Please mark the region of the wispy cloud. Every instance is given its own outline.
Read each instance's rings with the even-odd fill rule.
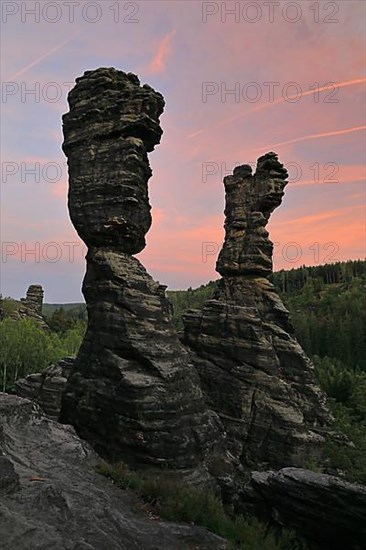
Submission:
[[[53,48],[49,50],[21,69],[9,77],[8,76],[7,81],[12,81],[16,79],[25,73],[32,68],[37,65],[50,56],[60,50],[69,43],[70,43],[72,39],[80,33],[78,33],[57,45]]]
[[[323,86],[310,90],[301,92],[301,98],[307,96],[315,96],[316,93],[329,92],[341,88],[358,85],[366,83],[366,77],[362,77],[342,82],[331,82]],[[250,114],[276,105],[282,103],[294,100],[300,96],[298,95],[289,95],[289,96],[277,98],[270,102],[260,104],[253,108],[245,112],[235,116],[230,117],[220,122],[218,126],[222,126],[232,122],[237,122],[238,119]]]
[[[170,33],[165,36],[159,43],[156,50],[154,57],[149,64],[147,70],[149,74],[156,74],[164,72],[166,68],[167,60],[171,52],[172,40],[177,30],[173,29]]]
[[[362,126],[358,126],[341,130],[337,130],[333,131],[320,133],[316,134],[312,134],[289,140],[268,145],[266,145],[251,149],[251,151],[259,151],[272,149],[280,146],[284,146],[308,140],[315,139],[320,139],[320,138],[336,136],[348,134],[366,129],[366,125]]]

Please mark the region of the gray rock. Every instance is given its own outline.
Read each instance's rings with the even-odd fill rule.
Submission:
[[[294,468],[284,468],[277,472],[253,472],[249,483],[244,487],[243,498],[248,510],[279,525],[294,529],[308,541],[312,549],[327,550],[363,550],[366,546],[366,487],[357,484],[349,483],[337,477]]]
[[[66,387],[67,380],[72,370],[74,361],[74,357],[67,357],[60,360],[57,364],[48,366],[42,373],[31,374],[22,379],[16,381],[14,391],[18,396],[31,399],[37,402],[45,414],[54,420],[58,420],[60,414],[61,408],[62,397]]]
[[[174,549],[185,550],[210,548],[217,550],[227,548],[224,540],[198,527],[150,520],[142,513],[133,512],[137,507],[136,497],[128,491],[123,491],[101,476],[95,473],[94,468],[101,461],[88,444],[80,440],[71,426],[63,426],[43,416],[38,406],[29,400],[0,393],[0,451],[3,455],[0,459],[0,518],[1,550],[93,550]]]
[[[226,193],[225,222],[225,241],[217,262],[217,271],[224,276],[250,274],[258,276],[268,276],[272,271],[272,256],[273,246],[268,237],[268,233],[265,228],[274,209],[280,205],[284,194],[284,188],[287,183],[286,179],[288,175],[287,171],[279,161],[277,155],[271,151],[258,159],[256,172],[253,176],[250,165],[237,166],[232,174],[224,178],[224,184]]]
[[[14,465],[8,458],[4,456],[0,456],[0,494],[9,493],[14,492],[18,488],[19,484],[19,475],[15,472]]]
[[[69,182],[69,198],[68,202],[71,220],[80,236],[89,247],[105,247],[132,254],[140,252],[145,246],[145,235],[151,224],[151,218],[147,187],[147,183],[152,174],[147,155],[159,143],[162,133],[158,120],[164,109],[163,96],[147,85],[141,86],[137,76],[110,68],[102,68],[94,71],[86,71],[82,77],[76,79],[77,84],[68,95],[70,111],[62,117],[64,137],[63,149],[68,158]]]

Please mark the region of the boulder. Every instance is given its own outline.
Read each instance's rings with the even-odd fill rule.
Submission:
[[[258,515],[264,519],[278,525],[293,529],[307,540],[312,550],[363,550],[366,546],[366,487],[358,484],[348,482],[333,476],[295,468],[284,468],[279,471],[259,472],[253,472],[249,482],[244,488],[243,497],[249,511]]]
[[[61,408],[62,397],[66,387],[67,380],[71,373],[74,361],[74,357],[66,357],[55,364],[51,365],[40,373],[35,373],[28,375],[24,378],[16,381],[14,391],[18,396],[31,399],[38,403],[45,414],[54,420],[58,420],[60,414]]]

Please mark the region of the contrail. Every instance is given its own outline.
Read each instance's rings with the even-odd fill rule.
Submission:
[[[311,180],[299,180],[295,182],[289,182],[289,184],[292,188],[304,186],[315,185],[327,185],[336,184],[338,185],[346,183],[356,183],[360,181],[365,182],[365,176],[357,176],[357,177],[345,179],[343,178],[340,180],[329,181],[325,180],[321,181],[321,180],[317,181]]]
[[[8,78],[8,82],[14,80],[45,59],[54,53],[62,48],[68,43],[76,36],[81,33],[77,33],[77,34],[70,38],[64,41],[47,52],[38,58],[28,65],[24,67],[14,74]]]
[[[289,99],[294,99],[298,96],[290,96],[286,99],[282,97],[277,99],[270,103],[264,103],[257,106],[252,109],[240,114],[233,116],[222,121],[215,125],[215,128],[219,128],[231,122],[236,121],[240,118],[242,118],[249,114],[262,110],[277,104],[282,103]],[[336,82],[331,85],[341,88],[354,85],[366,83],[366,77],[361,78],[357,78],[352,80],[341,82],[336,83]],[[317,92],[329,91],[329,87],[330,83],[326,85],[318,88]],[[205,132],[207,130],[201,130],[188,135],[187,138],[197,137],[195,136]],[[313,90],[308,90],[310,91],[303,92],[301,96],[306,96],[314,94],[316,92]]]
[[[359,131],[366,129],[366,126],[358,126],[356,127],[348,128],[346,129],[327,132],[316,134],[312,134],[298,138],[292,139],[287,141],[275,143],[275,144],[258,147],[250,150],[252,151],[269,150],[281,146],[283,146],[307,140],[320,138],[347,134]]]
[[[252,113],[292,99],[295,99],[299,96],[297,95],[291,95],[286,98],[281,97],[273,101],[268,103],[264,103],[257,106],[252,109],[238,115],[229,118],[219,123],[218,126],[222,126],[245,116]],[[332,86],[339,88],[365,83],[366,83],[366,77],[346,81],[330,83],[315,90],[311,90],[301,93],[301,97],[307,96],[326,91],[330,91],[329,87]]]

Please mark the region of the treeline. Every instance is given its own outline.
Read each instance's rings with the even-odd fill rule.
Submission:
[[[288,271],[273,273],[272,280],[291,314],[297,337],[308,355],[323,357],[330,356],[336,358],[346,367],[354,369],[358,368],[366,372],[366,261],[350,261],[346,262],[313,267],[304,267]]]
[[[281,270],[272,274],[270,278],[280,293],[289,294],[303,289],[307,282],[312,281],[313,285],[319,289],[327,285],[347,283],[351,283],[355,278],[359,278],[365,280],[366,274],[366,262],[361,260],[352,260],[348,261],[309,267],[303,266],[299,268],[288,270]]]

